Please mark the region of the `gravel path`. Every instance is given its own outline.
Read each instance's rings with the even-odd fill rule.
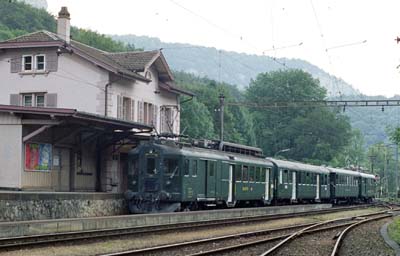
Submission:
[[[390,221],[390,218],[385,219],[374,222],[362,224],[362,225],[351,230],[347,235],[344,240],[339,252],[339,255],[349,255],[372,256],[394,256],[395,254],[391,248],[387,245],[383,239],[380,234],[380,230],[381,226]]]

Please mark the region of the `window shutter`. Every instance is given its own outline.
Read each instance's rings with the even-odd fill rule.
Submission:
[[[160,129],[161,133],[164,133],[165,131],[165,107],[160,107]]]
[[[153,105],[153,125],[156,130],[158,130],[158,126],[157,128],[158,122],[158,107],[157,105]]]
[[[122,97],[119,95],[117,95],[117,118],[121,119],[122,117]]]
[[[56,52],[51,52],[53,53],[46,54],[45,59],[46,72],[47,71],[53,72],[57,71],[58,67],[58,56]]]
[[[56,108],[57,106],[57,94],[47,94],[46,97],[46,107]]]
[[[170,108],[169,115],[170,115],[169,118],[169,131],[170,133],[174,133],[174,109],[172,108]]]
[[[11,73],[18,73],[22,71],[22,55],[14,55],[16,56],[12,56],[11,61],[10,59]]]
[[[14,105],[17,106],[21,105],[20,102],[21,104],[20,98],[21,100],[21,96],[18,94],[11,94],[10,97],[10,105]]]
[[[143,123],[144,121],[144,102],[142,101],[138,101],[138,122]]]
[[[132,99],[131,102],[131,116],[130,120],[133,121],[135,121],[134,116],[135,116],[134,112],[135,114],[135,100]]]

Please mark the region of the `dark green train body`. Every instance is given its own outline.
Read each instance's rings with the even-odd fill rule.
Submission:
[[[180,210],[193,210],[213,207],[220,208],[240,206],[260,206],[274,204],[313,202],[335,202],[343,200],[355,201],[360,200],[368,201],[373,198],[375,189],[375,176],[352,171],[316,166],[295,162],[272,159],[266,159],[248,154],[249,151],[231,150],[237,152],[228,152],[206,148],[195,147],[165,140],[154,140],[142,144],[129,153],[128,190],[126,195],[131,213],[168,212]]]

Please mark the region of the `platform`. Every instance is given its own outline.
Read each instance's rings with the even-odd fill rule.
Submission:
[[[123,194],[117,193],[74,192],[45,192],[13,191],[0,191],[0,223],[6,221],[27,221],[36,220],[55,219],[74,218],[89,217],[106,216],[127,214],[127,206]]]
[[[309,204],[307,205],[279,206],[275,206],[255,208],[246,208],[223,210],[217,210],[173,213],[151,214],[113,216],[106,217],[84,218],[68,219],[9,222],[0,222],[0,237],[20,236],[77,231],[122,228],[168,224],[187,222],[224,219],[227,218],[256,216],[293,213],[332,208],[332,204]]]

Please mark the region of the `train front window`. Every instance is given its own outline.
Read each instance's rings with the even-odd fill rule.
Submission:
[[[169,175],[172,177],[179,174],[179,167],[178,160],[176,159],[169,159],[167,158],[163,160],[164,172],[165,175]]]
[[[147,174],[149,175],[153,175],[157,174],[156,166],[155,162],[155,158],[147,158]]]

